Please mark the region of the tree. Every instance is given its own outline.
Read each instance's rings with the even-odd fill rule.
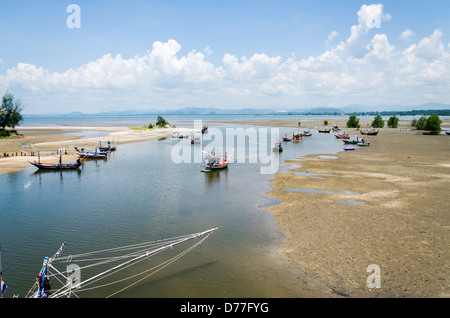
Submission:
[[[19,99],[15,99],[13,94],[6,92],[2,99],[2,103],[0,107],[0,124],[1,130],[5,130],[6,127],[14,128],[19,125],[23,121],[23,117],[20,113],[23,109],[22,101]]]
[[[428,117],[425,122],[424,129],[430,131],[430,134],[435,135],[439,134],[441,132],[441,128],[440,125],[442,122],[439,117],[435,114]]]
[[[372,122],[371,126],[374,128],[383,128],[384,126],[384,121],[381,115],[379,113],[374,119]]]
[[[156,126],[160,127],[164,127],[170,124],[161,116],[158,116],[157,119]]]
[[[326,120],[324,120],[324,125],[327,126],[329,122]]]
[[[387,125],[389,126],[387,127],[393,128],[397,128],[398,126],[399,119],[395,116],[391,116],[388,121]]]
[[[357,115],[351,115],[349,118],[348,122],[347,120],[347,127],[350,128],[360,128],[359,120],[360,119],[355,116]]]
[[[418,130],[424,130],[426,119],[426,118],[427,117],[423,116],[419,118],[416,122],[415,128]]]

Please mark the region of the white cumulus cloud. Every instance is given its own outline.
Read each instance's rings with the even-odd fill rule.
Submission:
[[[48,107],[53,104],[59,112],[66,108],[99,111],[110,109],[142,109],[193,106],[236,107],[273,107],[277,105],[287,108],[306,106],[361,104],[418,104],[428,102],[450,100],[450,45],[443,43],[443,32],[439,29],[401,51],[391,44],[380,24],[389,20],[391,16],[383,12],[383,5],[362,5],[357,15],[358,23],[350,28],[348,38],[320,54],[299,59],[293,54],[287,58],[261,53],[238,57],[231,53],[224,54],[218,66],[207,60],[213,51],[208,47],[201,52],[193,50],[180,57],[181,44],[174,40],[154,42],[151,49],[144,55],[125,58],[119,54],[115,56],[107,54],[91,62],[63,72],[51,72],[43,67],[24,63],[20,63],[0,76],[0,89],[16,92],[29,105],[38,104]],[[334,39],[338,34],[333,30],[325,41],[329,42]],[[403,38],[412,39],[412,33],[405,31]]]

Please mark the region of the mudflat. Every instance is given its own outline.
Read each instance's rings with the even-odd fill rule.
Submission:
[[[284,203],[267,209],[276,216],[276,224],[287,236],[282,243],[279,252],[288,261],[314,274],[316,278],[327,284],[337,295],[355,297],[450,297],[449,279],[450,270],[448,253],[450,249],[450,201],[448,194],[450,187],[450,135],[429,136],[408,127],[408,122],[399,127],[398,129],[382,128],[377,136],[367,136],[371,146],[336,154],[337,159],[319,159],[315,156],[309,156],[293,161],[297,166],[288,173],[277,173],[272,181],[272,191],[268,194]],[[379,276],[379,289],[370,284],[375,276]],[[304,174],[296,176],[295,172],[306,172],[320,175],[313,178]],[[375,265],[381,271],[372,273],[371,265]],[[297,192],[285,189],[304,189]],[[358,132],[349,129],[350,134]]]

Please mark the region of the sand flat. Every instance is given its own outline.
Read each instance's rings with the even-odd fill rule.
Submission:
[[[363,297],[450,297],[449,277],[450,271],[448,252],[450,248],[449,234],[450,228],[450,201],[448,197],[450,168],[448,164],[450,157],[450,136],[425,136],[415,131],[383,128],[378,136],[370,136],[372,146],[338,154],[338,160],[315,160],[313,155],[301,160],[301,168],[291,170],[321,174],[323,179],[313,179],[304,176],[284,173],[275,175],[270,195],[284,203],[267,209],[276,216],[276,224],[287,236],[279,251],[289,262],[315,274],[318,279],[350,296]],[[369,275],[366,271],[370,264],[377,264],[381,270],[381,289],[369,289],[366,284]],[[338,194],[315,194],[286,192],[285,188],[300,188],[356,192],[360,195]],[[338,201],[364,201],[365,205],[342,205]]]

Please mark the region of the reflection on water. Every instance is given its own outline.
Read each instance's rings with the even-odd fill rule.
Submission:
[[[86,161],[80,171],[39,172],[33,166],[17,172],[0,175],[0,186],[3,192],[0,204],[1,221],[0,225],[3,267],[3,278],[8,284],[8,295],[18,294],[23,297],[33,284],[42,264],[43,257],[52,255],[64,240],[67,244],[64,254],[73,254],[198,232],[215,227],[220,228],[196,250],[157,275],[135,286],[119,297],[301,297],[306,295],[303,283],[287,264],[279,260],[275,251],[285,235],[275,226],[273,215],[260,208],[280,203],[264,194],[271,190],[269,182],[274,176],[260,174],[260,163],[231,163],[228,169],[207,173],[200,172],[202,164],[194,163],[175,164],[171,158],[171,149],[177,141],[167,139],[120,145],[107,161]],[[310,154],[335,153],[343,147],[334,138],[314,135],[301,144],[286,144],[280,158],[280,171],[284,169],[283,160],[292,159]],[[282,128],[279,134],[290,133],[293,129]],[[104,297],[102,293],[93,292],[90,297]]]

